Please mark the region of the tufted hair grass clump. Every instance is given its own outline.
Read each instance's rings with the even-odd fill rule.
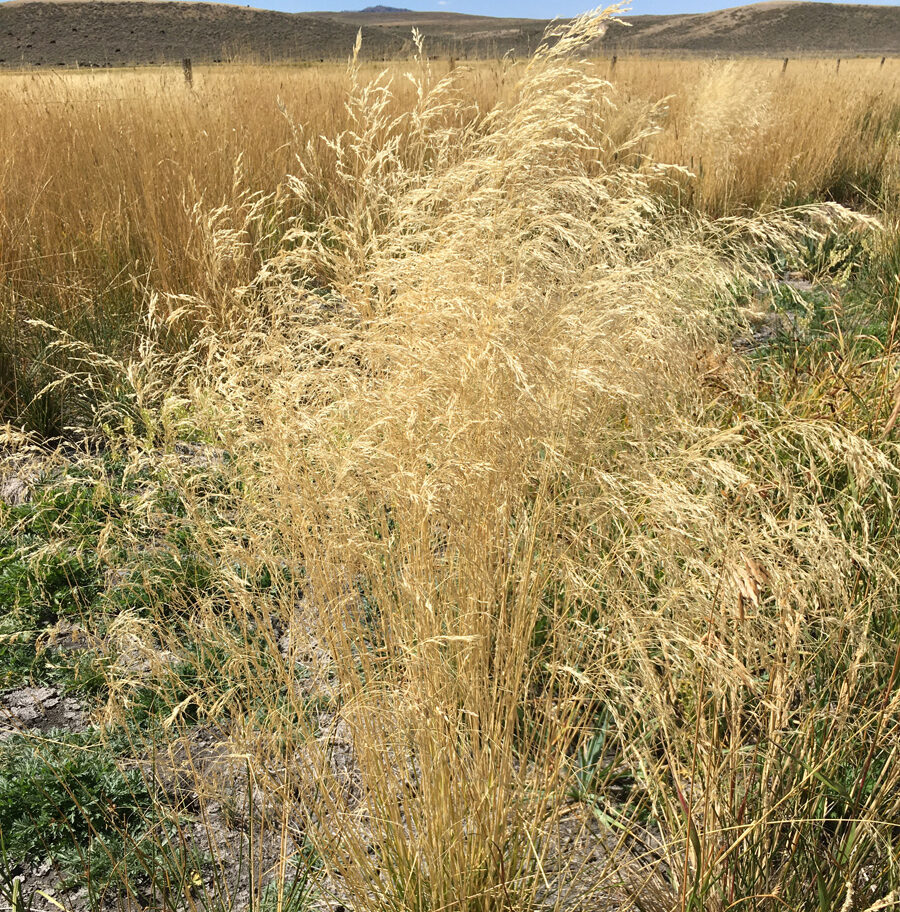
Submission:
[[[249,811],[251,898],[287,890],[288,846],[308,846],[316,892],[358,912],[644,909],[688,910],[883,909],[898,903],[900,661],[895,513],[898,451],[890,433],[897,319],[863,361],[844,348],[840,366],[807,397],[793,385],[815,360],[740,355],[732,341],[747,330],[749,304],[773,286],[775,254],[795,258],[841,231],[849,238],[877,237],[878,223],[833,203],[721,218],[676,205],[684,172],[649,155],[662,112],[653,105],[625,131],[613,87],[584,56],[617,7],[561,25],[518,72],[508,95],[483,112],[467,104],[464,68],[438,75],[421,52],[408,77],[413,101],[401,107],[390,71],[367,81],[351,61],[346,127],[308,150],[290,184],[303,214],[249,281],[214,284],[167,299],[171,323],[193,315],[199,338],[178,367],[147,345],[129,411],[144,417],[140,433],[129,423],[115,445],[132,478],[153,464],[178,500],[177,522],[142,500],[141,522],[184,527],[207,586],[173,591],[118,618],[107,634],[143,656],[144,665],[107,662],[105,723],[126,724],[136,705],[165,705],[153,743],[174,758],[198,731],[216,731],[228,770],[239,766]],[[188,764],[200,812],[231,799],[208,754]],[[163,895],[173,908],[194,906],[199,884],[189,877]],[[280,850],[269,864],[252,844],[262,830],[277,832]],[[183,459],[186,434],[213,455]]]
[[[313,162],[295,176],[294,189],[311,211],[201,341],[205,364],[190,380],[193,418],[230,457],[228,494],[183,486],[221,585],[172,624],[172,605],[161,606],[149,640],[177,653],[188,629],[221,659],[192,667],[192,699],[201,717],[224,727],[285,833],[316,847],[324,888],[355,910],[811,908],[887,909],[897,895],[897,595],[893,517],[897,493],[896,448],[836,414],[818,414],[783,396],[731,346],[744,321],[735,290],[770,279],[770,250],[791,251],[834,230],[870,231],[874,225],[833,204],[714,220],[677,209],[662,187],[680,177],[641,152],[656,128],[651,116],[625,137],[608,132],[616,116],[609,84],[579,57],[615,9],[562,26],[525,66],[509,98],[486,112],[464,116],[459,73],[437,78],[423,57],[412,75],[416,103],[397,114],[389,75],[364,83],[351,71],[350,126],[328,142],[335,162],[326,193]],[[230,523],[201,531],[212,510]],[[887,348],[878,370],[895,371]]]

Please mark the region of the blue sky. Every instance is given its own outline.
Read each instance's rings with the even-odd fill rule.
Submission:
[[[335,10],[359,9],[376,3],[418,10],[438,10],[499,16],[550,18],[557,16],[570,16],[584,11],[592,5],[591,0],[254,0],[250,1],[252,6],[290,11]],[[688,12],[699,12],[739,5],[741,0],[636,0],[632,4],[632,14]],[[895,4],[898,0],[866,0],[867,3]]]

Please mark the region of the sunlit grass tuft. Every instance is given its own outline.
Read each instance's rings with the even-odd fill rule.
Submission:
[[[489,105],[472,106],[470,88],[486,71],[444,73],[420,54],[408,78],[366,73],[352,61],[341,119],[301,150],[283,190],[239,191],[218,210],[194,209],[208,255],[185,248],[200,281],[160,287],[137,354],[123,369],[119,397],[104,396],[105,455],[84,461],[119,460],[122,491],[96,539],[99,560],[143,570],[147,597],[105,619],[103,698],[93,721],[128,733],[145,777],[161,787],[157,850],[177,872],[158,895],[166,908],[267,899],[281,909],[292,889],[364,912],[498,912],[502,910],[888,908],[899,887],[898,839],[897,462],[895,429],[897,300],[889,231],[830,200],[783,210],[781,202],[826,195],[871,151],[878,185],[859,189],[890,203],[891,157],[863,131],[854,150],[831,135],[829,162],[812,154],[823,133],[794,135],[817,169],[805,187],[782,171],[745,170],[726,138],[741,133],[740,154],[787,128],[793,86],[760,63],[701,68],[701,94],[668,112],[580,57],[610,12],[581,17],[527,62],[500,70]],[[249,860],[244,880],[229,880],[218,820],[235,823]],[[774,307],[792,332],[735,348]],[[167,355],[166,334],[189,323],[193,348],[181,359]],[[718,170],[684,174],[688,147],[717,156]],[[75,347],[83,369],[109,362]],[[784,284],[799,269],[817,285]]]

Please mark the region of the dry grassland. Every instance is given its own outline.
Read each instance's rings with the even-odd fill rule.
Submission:
[[[88,733],[35,731],[0,742],[0,896],[54,882],[59,902],[79,908],[519,912],[530,910],[883,910],[900,903],[900,717],[897,500],[900,63],[781,61],[578,60],[599,22],[587,16],[530,61],[451,68],[447,62],[341,68],[201,68],[191,89],[176,70],[0,76],[0,406],[6,419],[6,500],[32,500],[0,508],[0,591],[6,686],[67,689],[83,703]]]

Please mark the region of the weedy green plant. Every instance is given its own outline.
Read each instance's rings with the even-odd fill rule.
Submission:
[[[138,842],[146,827],[152,800],[138,769],[125,770],[116,760],[115,752],[100,742],[96,733],[75,733],[55,731],[42,738],[14,734],[0,745],[0,822],[7,856],[21,861],[52,860],[64,873],[101,891],[115,875],[117,866],[128,863],[125,850]]]
[[[183,528],[184,515],[175,493],[161,491],[159,474],[152,471],[130,473],[123,462],[110,458],[58,469],[56,475],[37,483],[33,501],[11,507],[0,506],[0,595],[5,609],[0,625],[0,654],[4,656],[3,684],[8,687],[27,680],[59,683],[82,690],[96,689],[103,680],[96,661],[109,658],[101,648],[110,623],[125,612],[138,613],[149,600],[163,600],[175,592],[202,591],[212,584],[202,564],[191,554],[191,537]],[[52,648],[57,624],[76,625],[83,641],[60,653]]]

